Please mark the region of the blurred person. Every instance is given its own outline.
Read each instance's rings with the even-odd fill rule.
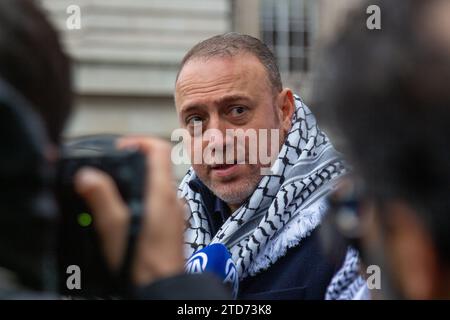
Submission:
[[[58,211],[54,195],[54,171],[58,156],[57,152],[65,122],[70,113],[72,103],[70,61],[60,46],[58,35],[32,0],[2,0],[0,4],[0,129],[4,134],[0,147],[2,154],[0,165],[0,238],[0,297],[8,299],[39,298],[57,298],[54,282],[55,227]],[[147,157],[148,174],[142,227],[131,268],[130,298],[143,299],[223,299],[228,297],[228,293],[217,279],[208,275],[183,275],[184,261],[182,250],[183,208],[176,198],[176,192],[172,187],[173,178],[170,161],[170,148],[167,143],[153,138],[129,137],[120,141],[119,148],[138,147]],[[118,192],[117,188],[109,176],[95,169],[84,168],[76,176],[76,190],[86,201],[93,211],[95,224],[105,259],[112,272],[117,271],[124,258],[129,224],[129,213]]]
[[[441,0],[422,1],[418,0],[396,1],[371,1],[352,12],[341,32],[329,48],[320,86],[320,91],[325,93],[321,102],[323,117],[342,136],[345,152],[354,167],[354,173],[362,179],[363,187],[359,188],[359,196],[355,198],[360,219],[361,236],[359,240],[361,259],[365,265],[378,265],[381,269],[381,290],[370,290],[371,298],[398,299],[450,299],[450,293],[450,106],[450,1]],[[357,285],[350,291],[342,285],[354,283],[347,277],[356,277],[355,269],[359,264],[346,263],[338,279],[334,279],[327,293],[330,298],[339,298],[343,292],[347,298],[353,298],[358,290]],[[382,29],[373,31],[366,28],[365,7],[375,4],[381,8]]]
[[[276,60],[268,47],[258,39],[237,33],[228,33],[207,39],[194,46],[183,58],[176,80],[175,103],[181,127],[188,131],[188,144],[192,166],[179,186],[179,196],[186,200],[190,210],[185,238],[187,257],[212,243],[222,243],[228,248],[237,267],[240,299],[323,299],[327,285],[338,266],[328,262],[321,251],[316,230],[326,209],[325,197],[347,170],[340,157],[325,134],[319,129],[314,116],[302,100],[288,88],[283,88]],[[248,146],[255,142],[259,148],[268,151],[274,162],[268,175],[262,172],[270,166],[259,159],[253,163],[248,160],[256,153]],[[232,130],[242,130],[246,132],[256,132],[256,138],[246,137],[246,145],[233,144],[235,139],[227,134]],[[269,140],[265,141],[257,135],[262,130],[275,130],[278,134],[278,147],[274,150]],[[213,161],[208,161],[204,156],[207,149],[211,151]],[[220,160],[231,155],[231,161],[224,162]],[[239,158],[239,147],[245,150]],[[201,155],[200,162],[195,154]],[[208,139],[207,132],[213,132]]]

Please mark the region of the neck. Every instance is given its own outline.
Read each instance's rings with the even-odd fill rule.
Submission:
[[[241,205],[242,204],[231,204],[227,203],[227,205],[229,208],[231,213],[235,212]]]

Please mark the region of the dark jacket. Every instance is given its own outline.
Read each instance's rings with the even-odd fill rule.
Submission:
[[[180,275],[158,280],[147,286],[135,288],[130,296],[125,299],[146,300],[227,300],[231,299],[231,294],[227,288],[213,275],[207,274],[182,274]],[[44,292],[32,291],[27,288],[18,288],[16,284],[8,289],[0,287],[0,300],[49,300],[74,299],[70,297],[63,297],[54,292]],[[78,299],[84,299],[80,297]]]
[[[289,249],[285,256],[281,257],[278,261],[266,270],[259,273],[252,277],[245,278],[239,285],[239,294],[238,299],[302,299],[313,300],[324,299],[326,290],[333,276],[341,266],[345,255],[344,250],[340,255],[343,259],[337,264],[330,263],[323,253],[321,248],[318,229],[316,229],[307,238],[303,238],[297,246]],[[215,234],[228,217],[230,213],[226,204],[218,198],[197,178],[190,182],[190,187],[197,192],[201,193],[206,209],[211,230]]]
[[[134,299],[143,300],[227,300],[231,299],[231,293],[221,282],[216,276],[205,273],[206,274],[184,274],[160,280],[153,283],[145,287],[137,288],[134,292]]]
[[[239,299],[283,299],[320,300],[324,299],[326,290],[333,276],[342,264],[334,265],[328,262],[321,249],[318,234],[318,230],[314,230],[310,236],[302,240],[299,245],[288,250],[286,255],[265,271],[260,273],[255,276],[244,279],[240,284]]]

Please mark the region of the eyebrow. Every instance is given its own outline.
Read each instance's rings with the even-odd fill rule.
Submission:
[[[250,101],[251,101],[250,97],[240,94],[235,94],[231,95],[228,95],[220,98],[213,102],[217,105],[221,105],[237,101],[241,100]]]
[[[201,109],[206,109],[207,107],[205,105],[201,104],[193,104],[181,109],[180,112],[180,117],[182,117],[187,114],[188,114],[192,111],[195,111]]]
[[[245,95],[241,94],[234,94],[230,95],[226,95],[214,101],[214,104],[219,106],[227,104],[241,100],[250,101],[251,101],[251,98]],[[203,109],[207,109],[207,106],[203,104],[198,104],[194,103],[185,107],[180,110],[180,117],[182,117],[192,111],[200,110]]]

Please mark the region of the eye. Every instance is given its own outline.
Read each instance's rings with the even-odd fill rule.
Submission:
[[[247,111],[246,107],[242,106],[235,106],[231,108],[230,111],[231,116],[236,117],[238,117],[245,113]]]
[[[199,116],[195,115],[194,115],[187,117],[185,121],[187,125],[193,126],[200,125],[203,120],[203,118]]]

